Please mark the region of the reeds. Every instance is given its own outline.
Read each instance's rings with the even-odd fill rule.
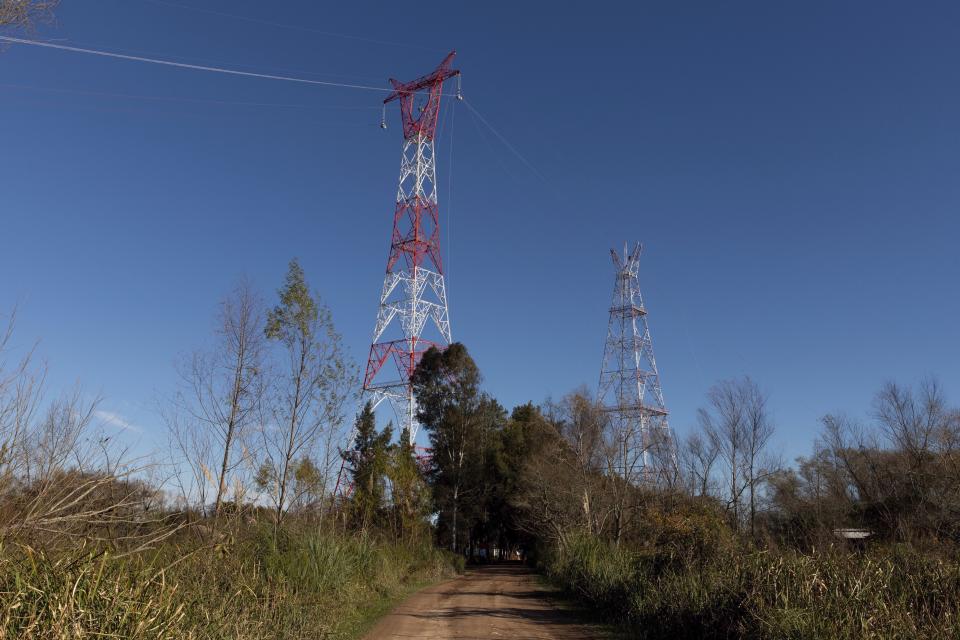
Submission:
[[[581,536],[547,557],[546,567],[557,583],[630,628],[637,638],[955,638],[960,637],[960,562],[930,557],[905,547],[877,548],[864,554],[830,547],[805,554],[794,551],[731,550],[703,562],[692,556],[679,563],[659,564],[654,552],[626,550]]]
[[[454,573],[448,557],[428,545],[406,546],[342,534],[307,532],[288,534],[281,540],[273,537],[272,526],[239,534],[234,542],[212,548],[183,536],[154,551],[120,557],[95,549],[39,551],[23,544],[0,549],[0,640],[19,638],[54,640],[93,638],[165,639],[280,638],[348,638],[356,635],[374,611],[417,585]]]

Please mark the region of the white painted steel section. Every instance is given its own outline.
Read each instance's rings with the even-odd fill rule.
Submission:
[[[639,243],[631,253],[625,245],[623,256],[611,251],[616,271],[616,277],[598,389],[598,400],[607,413],[618,449],[616,471],[630,482],[663,480],[674,477],[677,470],[675,446],[669,425],[645,309],[639,285],[639,259],[642,248]]]
[[[384,338],[391,326],[398,327],[400,335],[396,339],[421,338],[430,320],[440,337],[435,341],[447,345],[452,341],[444,275],[422,267],[406,268],[403,260],[398,260],[391,271],[385,275],[373,338],[374,345]],[[404,141],[397,195],[397,204],[411,202],[418,198],[422,201],[437,204],[436,166],[433,140],[421,135]],[[372,382],[364,391],[364,396],[376,406],[388,399],[401,428],[408,427],[412,444],[420,426],[416,419],[416,403],[408,379],[395,379],[387,382]]]

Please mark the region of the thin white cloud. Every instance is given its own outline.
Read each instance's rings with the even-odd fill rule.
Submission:
[[[126,430],[141,433],[143,429],[131,423],[118,414],[113,412],[101,410],[97,410],[95,414],[102,422],[122,430]]]

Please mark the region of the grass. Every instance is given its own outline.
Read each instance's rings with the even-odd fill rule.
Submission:
[[[359,637],[375,619],[406,594],[455,573],[449,557],[426,542],[420,545],[405,545],[356,536],[327,533],[288,534],[277,538],[265,529],[247,532],[236,542],[211,549],[185,538],[154,551],[121,558],[103,550],[41,551],[22,544],[0,549],[0,638],[74,639],[91,638],[169,639],[325,638],[346,640]]]
[[[582,536],[545,558],[545,568],[552,581],[612,619],[616,619],[637,638],[701,637],[706,638],[960,638],[960,566],[956,559],[937,559],[903,547],[878,548],[864,555],[831,548],[808,554],[792,551],[729,550],[712,558],[664,559],[655,551],[620,548]]]

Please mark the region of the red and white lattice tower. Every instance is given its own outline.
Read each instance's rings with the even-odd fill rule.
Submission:
[[[664,401],[645,309],[639,286],[639,260],[643,245],[638,244],[630,252],[625,244],[623,256],[611,249],[616,275],[598,391],[598,399],[608,416],[611,436],[616,446],[615,471],[629,482],[669,481],[676,470],[675,449],[667,419],[668,414]]]
[[[391,78],[394,90],[384,101],[384,105],[399,100],[404,139],[390,248],[377,318],[363,383],[364,397],[376,406],[387,399],[398,417],[398,433],[406,426],[412,443],[417,435],[416,405],[410,378],[423,353],[432,346],[444,347],[452,341],[440,246],[440,232],[434,143],[444,81],[461,74],[450,67],[456,52],[451,52],[432,73],[405,84]]]

